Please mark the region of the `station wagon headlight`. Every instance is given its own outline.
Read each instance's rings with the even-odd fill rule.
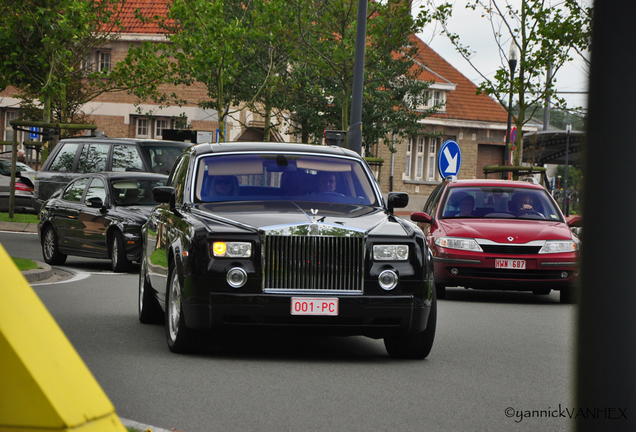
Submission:
[[[374,260],[383,261],[402,261],[408,259],[409,249],[408,245],[373,245],[373,254]]]
[[[470,238],[448,237],[440,237],[435,240],[435,244],[440,247],[452,249],[465,250],[477,252],[483,252],[482,248],[479,245],[474,239]]]
[[[246,258],[251,257],[252,248],[251,243],[247,242],[228,242],[218,241],[212,243],[212,252],[213,256],[218,257],[241,258]]]
[[[542,248],[540,249],[539,254],[558,253],[574,252],[579,250],[578,243],[570,240],[548,240]]]

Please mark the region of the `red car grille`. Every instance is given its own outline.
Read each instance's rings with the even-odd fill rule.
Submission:
[[[538,254],[542,246],[528,246],[506,245],[479,245],[485,253],[508,254],[517,255],[534,254]]]

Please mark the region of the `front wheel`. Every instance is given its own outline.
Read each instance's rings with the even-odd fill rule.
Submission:
[[[165,317],[166,323],[165,327],[169,350],[176,353],[189,353],[202,352],[206,350],[209,343],[205,332],[187,328],[185,324],[181,302],[182,294],[180,277],[176,266],[173,262],[170,266],[166,297],[166,312]]]
[[[53,227],[49,225],[45,228],[43,236],[42,249],[43,256],[44,260],[47,264],[54,265],[59,265],[64,264],[67,258],[67,255],[60,252],[58,238]]]
[[[436,293],[433,289],[429,316],[426,329],[421,332],[414,334],[409,334],[402,336],[396,336],[384,338],[385,347],[390,356],[394,358],[405,359],[423,359],[427,357],[431,351],[434,340],[436,329],[437,301]]]
[[[127,258],[123,239],[122,235],[120,231],[115,231],[111,237],[111,267],[114,272],[123,272],[129,269],[130,263]]]

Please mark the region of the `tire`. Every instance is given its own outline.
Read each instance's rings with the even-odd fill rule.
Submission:
[[[51,225],[47,225],[45,229],[43,234],[42,247],[42,251],[44,260],[47,264],[54,265],[59,265],[64,264],[67,258],[67,255],[60,252],[59,249],[59,244],[57,235],[55,231]]]
[[[140,271],[139,282],[138,309],[139,321],[145,324],[159,324],[163,322],[164,318],[164,314],[156,298],[153,294],[153,290],[146,277],[146,266],[145,261],[142,257],[142,262]]]
[[[124,243],[122,235],[120,231],[115,231],[111,237],[110,251],[111,253],[111,267],[114,272],[123,272],[128,270],[130,266],[130,262],[128,260],[126,256],[126,252]]]
[[[431,306],[426,329],[421,332],[414,334],[409,334],[402,336],[396,336],[384,338],[385,347],[389,355],[394,358],[401,359],[423,359],[428,356],[432,348],[436,331],[437,303],[436,289],[434,289],[431,302]]]
[[[182,292],[181,287],[181,282],[178,270],[173,262],[170,265],[166,296],[165,330],[166,330],[167,341],[170,351],[177,353],[194,353],[203,352],[207,349],[209,342],[207,333],[202,331],[186,328],[181,301]]]
[[[437,299],[445,299],[446,297],[446,287],[445,285],[437,284],[435,286]]]

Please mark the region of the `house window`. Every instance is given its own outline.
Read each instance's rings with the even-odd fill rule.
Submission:
[[[111,54],[110,52],[106,52],[100,51],[101,52],[97,52],[97,61],[98,71],[103,72],[110,72],[111,68]]]
[[[6,111],[5,114],[5,125],[4,140],[7,141],[12,141],[13,139],[13,135],[14,131],[12,126],[11,126],[9,122],[18,118],[18,112],[16,111]]]
[[[158,139],[162,139],[163,134],[163,130],[169,128],[169,121],[165,119],[159,119],[155,120],[155,138]]]
[[[437,138],[428,138],[427,155],[427,177],[426,177],[428,181],[434,181],[436,176],[436,170],[437,148]]]
[[[416,180],[421,180],[423,177],[423,172],[424,150],[424,137],[419,137],[417,146],[416,167]]]
[[[404,179],[410,179],[411,175],[411,166],[412,156],[413,138],[409,138],[407,145],[406,153],[405,168],[404,175]]]
[[[136,137],[139,138],[149,138],[149,120],[145,118],[137,118],[136,121],[137,125],[136,130]]]

